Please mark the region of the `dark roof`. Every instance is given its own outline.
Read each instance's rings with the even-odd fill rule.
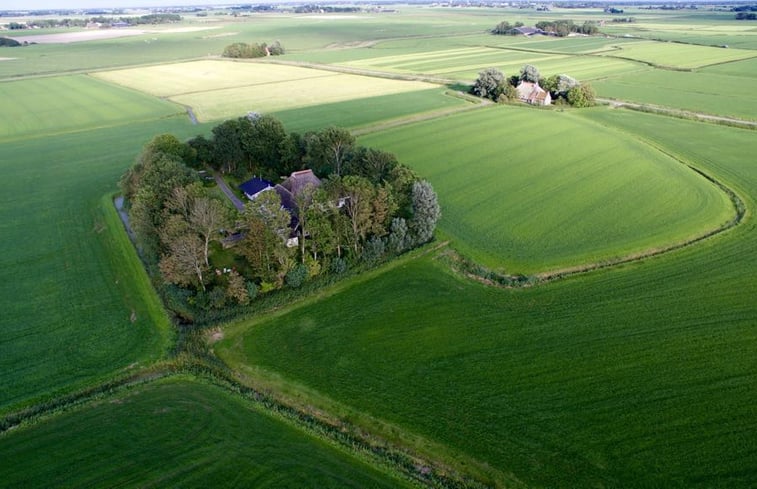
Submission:
[[[322,184],[320,180],[310,169],[293,172],[281,185],[294,195],[298,195],[309,184],[316,188]]]
[[[514,28],[513,30],[516,31],[521,34],[524,35],[528,36],[536,34],[541,34],[544,32],[540,29],[533,27],[521,26],[523,27]]]
[[[262,191],[273,186],[272,182],[267,181],[267,180],[256,177],[241,184],[239,187],[249,198],[253,198],[257,194]]]
[[[296,203],[292,194],[286,188],[281,185],[276,185],[275,190],[281,198],[282,207],[288,211],[291,217],[289,226],[291,230],[290,238],[297,235],[296,231],[299,225],[299,222]]]

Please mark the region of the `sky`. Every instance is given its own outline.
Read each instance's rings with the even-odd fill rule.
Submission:
[[[232,0],[129,0],[13,0],[2,0],[0,3],[0,10],[36,10],[57,9],[104,8],[152,7],[159,6],[196,5],[206,5],[221,4],[226,5],[243,2]]]

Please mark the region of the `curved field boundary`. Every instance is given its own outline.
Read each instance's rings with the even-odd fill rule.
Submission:
[[[528,287],[578,275],[640,261],[665,254],[691,246],[704,240],[734,228],[742,222],[746,214],[746,206],[743,199],[733,190],[712,176],[680,158],[674,154],[645,139],[635,136],[639,140],[675,160],[703,178],[727,195],[734,208],[734,216],[726,223],[687,240],[660,247],[653,248],[614,259],[580,265],[538,273],[531,276],[515,275],[503,275],[488,271],[459,255],[450,261],[452,267],[472,279],[493,286],[501,286],[509,288],[518,287]],[[481,275],[480,271],[486,271],[485,276]]]

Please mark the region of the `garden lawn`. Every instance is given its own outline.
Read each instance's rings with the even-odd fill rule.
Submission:
[[[6,142],[0,145],[0,169],[4,176],[4,187],[0,195],[0,232],[4,251],[0,259],[0,303],[3,312],[0,316],[0,413],[110,377],[117,373],[156,360],[168,350],[172,329],[132,247],[123,233],[109,201],[102,196],[117,189],[117,181],[147,141],[157,134],[171,132],[186,136],[196,129],[183,117],[41,138]]]
[[[613,259],[680,242],[702,234],[727,222],[735,213],[727,195],[689,168],[636,138],[577,116],[577,112],[548,111],[525,107],[494,107],[361,137],[361,144],[389,151],[430,181],[438,193],[443,215],[439,229],[463,254],[484,265],[509,272],[530,274]]]
[[[332,488],[385,488],[410,487],[407,483],[393,478],[253,407],[243,400],[217,387],[186,379],[168,379],[133,388],[67,413],[49,418],[35,425],[0,436],[0,469],[5,487],[221,487]]]
[[[168,117],[185,112],[182,107],[81,75],[46,78],[38,78],[12,82],[0,83],[0,111],[3,115],[3,121],[0,125],[0,140],[41,136],[124,124],[132,122]]]
[[[443,454],[453,463],[471,457],[492,468],[478,471],[483,479],[509,486],[513,477],[525,484],[540,487],[751,487],[757,475],[757,365],[754,360],[757,349],[757,260],[754,216],[750,212],[743,223],[732,230],[683,250],[625,266],[528,289],[494,289],[453,274],[442,260],[430,256],[408,261],[373,278],[344,285],[321,300],[285,310],[275,316],[231,325],[215,351],[238,370],[281,386],[291,382],[301,394],[309,387],[314,404],[325,395],[352,411],[352,419],[381,418],[400,430],[420,435],[433,443],[419,443],[417,448]],[[589,111],[583,116],[656,141],[670,151],[692,160],[738,192],[750,210],[757,204],[757,168],[749,156],[756,150],[753,132],[629,112]]]

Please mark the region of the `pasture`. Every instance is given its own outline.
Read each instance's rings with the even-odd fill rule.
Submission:
[[[475,469],[466,456],[492,468],[480,470],[482,476],[502,482],[515,479],[527,485],[557,487],[621,486],[626,487],[749,487],[757,475],[757,422],[754,357],[757,346],[757,309],[752,298],[757,294],[754,220],[752,213],[742,225],[722,235],[668,255],[531,289],[502,290],[481,285],[451,273],[445,262],[429,257],[411,260],[376,277],[338,288],[318,301],[287,309],[272,317],[238,323],[226,329],[227,337],[216,349],[224,360],[259,382],[302,393],[304,403],[336,405],[371,428],[382,429],[370,419],[382,419],[397,429],[423,437],[417,448],[433,451]],[[591,111],[585,117],[652,140],[735,188],[751,209],[757,197],[757,171],[749,156],[756,149],[752,132],[628,112]]]
[[[219,388],[186,379],[169,379],[141,386],[0,437],[0,469],[5,487],[140,487],[153,486],[188,487],[383,488],[411,487],[406,483],[389,476],[251,406],[244,401]]]
[[[693,171],[634,137],[590,122],[573,114],[514,107],[496,107],[391,130],[361,138],[361,143],[395,153],[399,159],[430,180],[438,194],[444,212],[439,229],[462,253],[487,266],[513,273],[536,273],[569,266],[600,262],[683,241],[717,227],[730,219],[734,211],[727,196]],[[444,142],[457,141],[453,148]]]
[[[366,98],[436,89],[438,85],[416,81],[406,81],[369,77],[301,67],[258,62],[198,61],[189,63],[132,69],[98,74],[100,78],[151,94],[168,98],[177,103],[193,108],[198,120],[207,121],[243,115],[250,111],[267,113]]]

